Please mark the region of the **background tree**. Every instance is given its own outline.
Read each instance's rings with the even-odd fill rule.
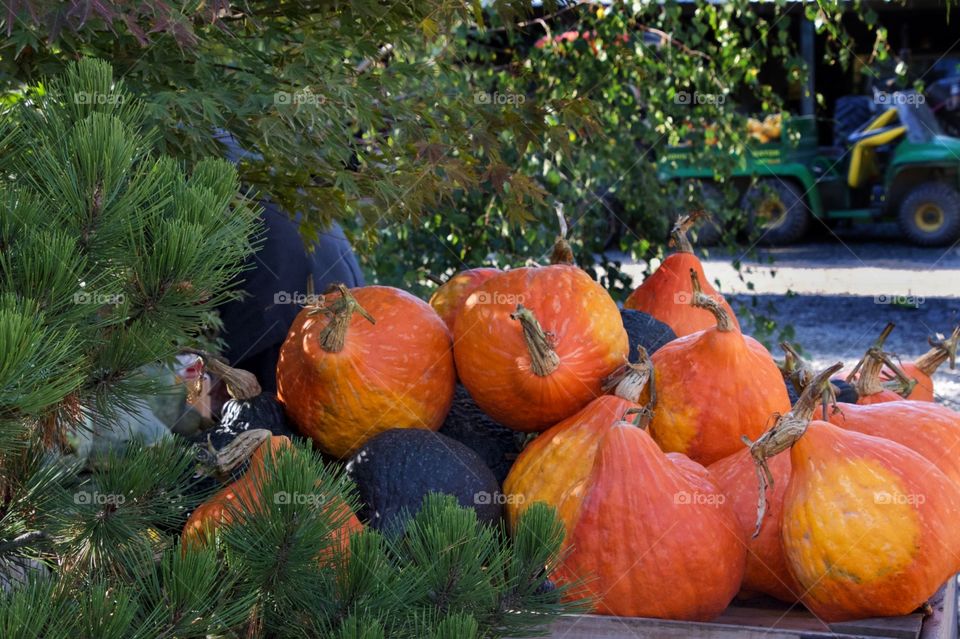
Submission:
[[[593,266],[594,254],[614,247],[646,260],[663,252],[669,219],[677,208],[677,194],[656,180],[657,152],[685,137],[700,149],[707,138],[722,152],[702,155],[722,180],[745,143],[745,118],[749,113],[779,111],[781,101],[761,79],[761,69],[770,62],[797,83],[805,74],[789,26],[805,13],[827,40],[826,54],[848,61],[850,40],[839,19],[848,7],[876,34],[876,58],[886,56],[885,35],[871,11],[833,1],[802,6],[782,1],[763,5],[763,13],[747,0],[615,4],[494,2],[487,5],[452,2],[222,2],[179,5],[145,2],[84,3],[31,0],[13,4],[4,24],[11,36],[0,48],[0,77],[10,92],[80,55],[96,55],[112,61],[161,131],[161,150],[188,160],[222,152],[210,134],[216,127],[231,131],[250,154],[240,168],[242,179],[304,218],[308,234],[332,218],[342,220],[362,249],[360,257],[372,279],[425,292],[433,286],[429,278],[480,263],[516,263],[545,254],[556,233],[555,205],[564,204],[583,265]],[[620,296],[627,283],[612,258],[597,270]]]

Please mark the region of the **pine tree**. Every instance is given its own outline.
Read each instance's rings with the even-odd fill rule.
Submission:
[[[146,127],[142,105],[129,96],[106,63],[83,60],[21,102],[0,121],[0,635],[6,639],[213,637],[454,638],[528,636],[539,633],[553,615],[569,609],[545,576],[557,560],[564,529],[549,509],[536,503],[523,515],[513,533],[483,524],[451,498],[431,495],[401,533],[389,538],[369,529],[351,537],[348,553],[330,541],[346,514],[334,504],[356,505],[345,474],[302,441],[266,460],[258,497],[238,499],[231,524],[221,528],[203,544],[181,544],[180,533],[188,514],[216,488],[208,454],[183,441],[135,442],[90,462],[69,457],[70,433],[95,423],[116,425],[148,395],[166,390],[141,368],[199,346],[216,305],[227,297],[257,229],[256,210],[240,192],[235,169],[222,161],[200,161],[188,176],[175,160],[151,154],[154,132]],[[281,492],[323,497],[290,504],[274,498]]]

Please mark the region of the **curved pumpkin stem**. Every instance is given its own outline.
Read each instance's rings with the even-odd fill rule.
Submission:
[[[958,343],[960,339],[960,324],[953,331],[949,339],[945,339],[942,333],[928,339],[931,349],[914,362],[915,366],[922,372],[928,376],[932,376],[943,362],[949,360],[949,366],[952,371],[956,368],[956,358]]]
[[[358,313],[373,325],[376,321],[356,300],[344,284],[338,284],[334,287],[341,295],[331,303],[310,310],[311,314],[322,313],[328,316],[330,320],[320,333],[319,340],[321,347],[327,352],[334,353],[342,351],[345,343],[346,333],[354,313]]]
[[[697,272],[691,268],[690,273],[692,283],[693,293],[691,303],[693,307],[710,311],[716,317],[716,322],[717,330],[721,332],[728,332],[733,330],[733,325],[728,314],[721,304],[714,298],[703,293]]]
[[[531,368],[537,376],[544,377],[556,370],[560,362],[559,357],[554,349],[553,335],[543,329],[532,312],[521,304],[517,306],[516,312],[511,314],[511,318],[520,322],[523,332],[523,336],[529,353],[531,357]]]
[[[550,264],[560,264],[575,265],[575,260],[572,248],[566,237],[568,230],[567,222],[563,214],[563,209],[562,204],[558,204],[556,211],[559,220],[560,232],[551,251],[550,260]]]
[[[638,345],[639,360],[635,363],[627,362],[604,379],[601,388],[602,392],[610,392],[614,395],[626,400],[639,404],[644,389],[649,385],[651,402],[655,402],[654,369],[647,351],[642,345]]]
[[[256,450],[272,435],[268,429],[252,429],[238,434],[231,442],[219,450],[215,450],[208,439],[206,449],[197,448],[197,458],[206,474],[223,479],[230,477],[233,471],[247,462]]]
[[[785,351],[785,359],[781,371],[785,379],[790,382],[798,394],[802,394],[804,390],[815,376],[815,374],[811,366],[797,351],[790,343],[785,341],[780,343],[781,348]]]
[[[635,426],[642,430],[647,430],[654,414],[652,404],[654,400],[651,400],[651,404],[641,407],[628,409],[623,415],[622,420]],[[632,419],[627,418],[634,415],[637,416]]]
[[[901,367],[883,349],[885,341],[895,327],[895,323],[889,322],[875,342],[871,345],[846,378],[847,382],[852,383],[861,397],[878,393],[886,389],[892,390],[904,397],[908,397],[918,382],[908,377]],[[881,375],[884,365],[895,375],[896,379],[890,382],[881,383]]]
[[[703,216],[703,212],[696,212],[689,214],[683,214],[678,217],[670,232],[670,240],[669,245],[675,247],[679,253],[693,253],[693,248],[687,235],[687,231],[694,225],[699,218]]]
[[[842,368],[842,362],[838,362],[814,376],[792,410],[785,414],[778,416],[776,424],[753,442],[744,436],[742,441],[749,446],[750,453],[757,467],[756,471],[759,485],[758,510],[756,525],[753,538],[759,534],[766,510],[766,490],[774,485],[773,476],[767,465],[767,460],[793,446],[804,434],[818,405],[827,402],[832,395],[832,391],[829,381],[831,376]]]
[[[886,339],[895,327],[895,323],[889,322],[875,342],[869,347],[864,355],[858,362],[850,372],[846,378],[847,383],[854,383],[857,376],[869,357],[874,352],[878,352],[882,351]]]
[[[222,379],[230,396],[235,399],[240,400],[252,399],[263,391],[254,373],[232,367],[221,357],[200,349],[188,349],[182,351],[198,356],[202,366]],[[199,387],[202,380],[202,375],[192,385],[188,383],[187,387],[188,395],[188,400],[195,400],[200,391]]]

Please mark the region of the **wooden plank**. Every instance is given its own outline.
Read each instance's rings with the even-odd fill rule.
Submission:
[[[933,612],[931,616],[927,618],[923,625],[923,629],[921,633],[921,639],[958,639],[958,603],[957,578],[951,578],[930,601]]]
[[[866,635],[841,633],[828,631],[786,630],[717,623],[686,622],[643,618],[624,618],[590,615],[576,615],[561,618],[553,624],[549,638],[554,639],[829,639],[874,639]]]
[[[550,639],[842,639],[958,639],[958,593],[957,578],[953,577],[929,600],[934,613],[926,619],[919,613],[897,617],[867,619],[826,625],[800,606],[791,607],[769,599],[752,602],[748,605],[732,605],[718,618],[708,623],[686,622],[645,618],[616,617],[596,615],[568,615],[557,619],[551,627]]]

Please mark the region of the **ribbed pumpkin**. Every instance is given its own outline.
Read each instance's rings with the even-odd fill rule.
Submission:
[[[762,593],[790,603],[798,601],[803,590],[789,572],[781,543],[781,516],[784,498],[791,474],[790,455],[778,455],[769,460],[768,465],[772,480],[771,490],[766,493],[766,508],[762,524],[756,537],[758,493],[757,466],[748,448],[743,449],[710,465],[709,470],[718,486],[727,497],[737,517],[742,530],[747,540],[747,553],[746,566],[740,592],[746,597]]]
[[[714,299],[723,308],[731,325],[739,330],[739,323],[732,309],[724,299],[710,284],[705,274],[701,263],[694,253],[685,232],[694,224],[694,217],[684,215],[679,218],[671,233],[677,252],[665,258],[656,271],[644,280],[640,286],[631,293],[624,303],[624,308],[642,311],[665,323],[680,337],[714,326],[715,322],[714,316],[707,310],[693,306],[689,303],[693,293],[690,280],[690,270],[695,271],[701,281],[704,293]]]
[[[295,319],[281,350],[277,368],[278,397],[301,433],[311,437],[325,453],[342,458],[348,456],[374,435],[391,428],[411,428],[438,429],[451,405],[456,377],[451,348],[451,335],[445,324],[429,305],[408,293],[392,287],[370,286],[349,290],[341,285],[337,292],[326,295],[317,306],[304,308]]]
[[[523,431],[541,431],[576,412],[601,393],[601,380],[624,362],[628,352],[628,339],[617,307],[606,291],[583,271],[575,266],[556,264],[543,267],[513,269],[486,281],[469,296],[456,323],[454,349],[457,370],[462,382],[481,409],[497,421],[513,429]]]
[[[455,321],[467,297],[479,286],[485,281],[501,273],[500,269],[490,268],[475,268],[458,272],[439,287],[430,298],[429,303],[453,333]]]
[[[699,463],[708,465],[743,448],[741,437],[757,438],[769,425],[771,414],[789,411],[790,404],[780,371],[769,353],[759,342],[741,333],[731,321],[723,306],[701,291],[697,272],[691,271],[693,293],[690,302],[715,317],[713,327],[677,339],[660,348],[652,357],[657,404],[650,433],[664,451],[684,453]]]
[[[816,388],[821,388],[828,375],[842,367],[839,363],[819,376],[805,406],[780,418],[774,428],[755,444],[755,457],[767,458],[790,447],[792,474],[783,504],[782,542],[791,572],[804,590],[803,603],[820,618],[827,622],[908,614],[925,602],[960,566],[956,551],[960,546],[960,529],[954,522],[960,507],[960,488],[927,459],[894,441],[839,428],[825,421],[809,421],[815,407]]]
[[[195,509],[185,524],[182,537],[185,547],[195,544],[205,543],[207,535],[219,528],[221,525],[231,523],[237,511],[256,505],[264,498],[260,491],[265,480],[265,458],[267,454],[273,455],[282,448],[289,448],[292,444],[286,436],[272,436],[259,446],[250,457],[249,467],[241,477],[224,487]],[[351,534],[362,529],[360,522],[344,502],[337,507],[339,515],[346,515],[344,524],[334,532],[337,544],[345,547]]]
[[[637,406],[613,395],[596,399],[579,413],[555,426],[534,440],[519,457],[505,483],[509,518],[512,523],[523,508],[539,500],[556,507],[568,533],[564,543],[568,553],[550,576],[561,583],[581,582],[572,595],[593,597],[599,614],[707,621],[723,611],[738,590],[744,567],[745,545],[736,517],[706,470],[684,456],[664,454],[642,427],[621,420],[625,412]]]
[[[891,440],[915,451],[930,461],[960,486],[960,414],[947,407],[930,402],[903,400],[865,405],[838,403],[829,415],[829,422],[845,429]]]

